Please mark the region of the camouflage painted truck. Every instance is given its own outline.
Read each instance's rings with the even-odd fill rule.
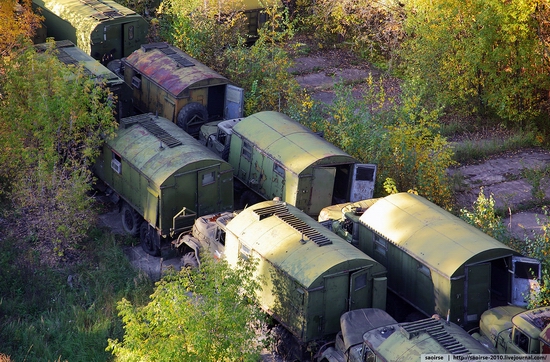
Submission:
[[[233,179],[231,166],[216,155],[206,149],[197,141],[167,119],[149,114],[142,114],[120,119],[120,125],[115,138],[106,140],[101,153],[94,166],[95,175],[105,184],[106,190],[112,200],[120,205],[123,229],[128,233],[140,237],[143,249],[151,255],[159,256],[161,239],[177,238],[180,234],[190,231],[197,216],[226,211],[233,209]]]
[[[82,67],[83,71],[98,83],[108,88],[114,96],[113,103],[114,101],[113,109],[116,120],[126,117],[131,116],[133,112],[131,101],[131,90],[118,76],[106,67],[79,48],[69,40],[61,40],[63,41],[48,42],[35,45],[35,49],[39,52],[51,52],[57,57],[59,61],[72,68]]]
[[[276,197],[298,208],[311,216],[317,216],[323,207],[346,201],[356,201],[372,197],[374,189],[376,173],[376,166],[371,164],[361,164],[354,158],[313,132],[282,113],[268,111],[257,113],[242,119],[236,119],[207,124],[201,127],[200,141],[230,163],[234,168],[236,199],[240,208],[264,200],[270,200]]]
[[[333,336],[339,329],[339,318],[342,313],[359,308],[374,307],[384,309],[386,304],[386,270],[381,265],[320,225],[313,219],[295,207],[280,201],[265,201],[248,207],[237,213],[224,213],[197,218],[191,235],[183,235],[174,242],[177,246],[190,248],[182,260],[186,266],[199,265],[201,255],[209,254],[227,260],[230,265],[235,265],[239,259],[253,257],[259,260],[254,276],[264,279],[264,283],[258,297],[263,309],[273,316],[291,335],[289,348],[284,352],[302,361],[312,357],[307,351]]]
[[[434,314],[450,315],[450,321],[468,329],[478,326],[482,313],[490,308],[509,304],[523,306],[527,304],[526,298],[535,282],[533,276],[540,278],[540,261],[526,258],[478,229],[420,196],[408,193],[399,193],[381,198],[326,207],[321,213],[319,221],[329,224],[335,232],[343,237],[350,243],[385,266],[388,272],[388,289],[428,317]],[[398,311],[389,313],[399,320]]]
[[[243,107],[243,89],[235,86],[227,79],[177,48],[166,43],[143,44],[145,45],[121,60],[125,82],[133,89],[132,97],[135,108],[142,112],[150,112],[166,118],[172,121],[193,137],[198,138],[200,128],[205,122],[242,117]]]
[[[490,309],[481,315],[479,331],[473,334],[474,338],[478,339],[481,343],[491,349],[494,353],[505,354],[550,354],[550,307],[543,307],[530,310],[515,306],[502,306]]]
[[[337,335],[334,344],[325,346],[317,353],[315,362],[398,362],[421,361],[424,354],[471,355],[491,354],[491,352],[456,324],[445,321],[436,315],[426,319],[404,323],[399,323],[383,310],[371,308],[367,309],[358,309],[343,314],[340,319],[341,330]]]
[[[89,55],[105,64],[111,60],[118,59],[129,55],[145,43],[148,30],[148,22],[137,13],[111,0],[33,0],[33,4],[45,18],[44,24],[46,28],[47,37],[53,37],[56,41],[69,40]]]

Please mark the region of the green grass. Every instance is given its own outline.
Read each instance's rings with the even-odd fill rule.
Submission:
[[[112,359],[111,354],[105,351],[108,338],[122,338],[123,332],[122,323],[117,315],[116,304],[123,297],[131,300],[136,304],[145,304],[152,291],[152,284],[147,277],[134,270],[123,253],[120,243],[111,235],[96,231],[84,247],[82,262],[55,270],[39,264],[30,243],[4,239],[0,243],[0,353],[10,356],[12,361],[107,361]]]
[[[454,153],[455,151],[455,161],[462,163],[475,160],[482,160],[490,156],[504,152],[516,150],[524,148],[540,146],[537,142],[534,133],[517,133],[507,138],[496,138],[484,140],[477,140],[471,141],[467,140],[459,143],[453,143]]]

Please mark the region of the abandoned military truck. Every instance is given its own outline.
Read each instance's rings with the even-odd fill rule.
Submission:
[[[33,0],[34,6],[38,8],[45,19],[46,32],[48,37],[52,37],[56,40],[69,40],[95,59],[100,61],[104,64],[113,59],[119,59],[129,55],[145,43],[148,30],[148,22],[137,13],[111,0]]]
[[[340,320],[341,330],[336,337],[334,345],[318,352],[316,362],[367,362],[386,361],[397,362],[420,361],[423,354],[450,354],[454,355],[487,354],[492,353],[456,324],[442,320],[439,316],[435,315],[430,318],[406,323],[397,323],[389,314],[382,310],[373,308],[352,310],[343,314]]]
[[[241,117],[243,110],[243,89],[232,85],[229,80],[214,71],[177,48],[166,43],[143,44],[137,51],[122,59],[124,80],[133,90],[133,100],[135,108],[142,112],[150,112],[166,118],[172,121],[192,136],[198,138],[200,128],[205,122]]]
[[[495,353],[506,354],[550,354],[550,307],[542,307],[531,310],[527,310],[523,308],[509,305],[510,306],[502,306],[490,309],[482,314],[480,324],[479,332],[472,335]]]
[[[117,121],[121,118],[127,117],[132,115],[131,92],[129,87],[114,73],[68,40],[49,42],[35,45],[35,49],[39,52],[45,52],[50,51],[57,57],[59,61],[65,64],[69,67],[82,67],[83,71],[99,84],[101,84],[108,88],[114,96],[113,103],[114,114]]]
[[[389,289],[427,316],[435,314],[450,315],[450,321],[468,329],[477,326],[483,312],[492,307],[510,304],[525,305],[534,276],[540,278],[540,261],[524,257],[508,247],[422,197],[408,193],[399,193],[377,199],[335,206],[322,211],[320,221],[325,222],[332,217],[337,219],[332,225],[334,231],[387,268]]]
[[[192,235],[183,235],[176,242],[190,246],[198,259],[203,252],[228,261],[230,265],[235,265],[239,259],[253,257],[260,260],[254,276],[264,279],[265,283],[259,295],[260,305],[293,335],[295,343],[289,352],[301,360],[307,345],[328,338],[338,332],[340,315],[347,311],[360,308],[373,307],[384,309],[386,304],[386,268],[323,227],[313,219],[293,206],[281,201],[265,201],[249,207],[235,214],[225,213],[197,218]],[[187,254],[183,260],[191,260]]]
[[[160,239],[177,237],[180,233],[190,231],[196,217],[207,214],[233,210],[233,179],[231,166],[213,153],[207,150],[197,141],[167,119],[149,114],[142,114],[121,119],[116,137],[105,142],[101,154],[93,167],[98,178],[105,183],[114,201],[120,203],[123,229],[130,234],[139,235],[144,250],[151,255],[160,256]]]
[[[282,113],[270,111],[257,113],[242,119],[225,120],[217,124],[208,123],[202,127],[199,139],[208,147],[228,161],[233,167],[236,180],[235,186],[242,188],[235,194],[240,196],[239,208],[265,199],[270,200],[276,197],[298,208],[311,216],[317,216],[323,207],[346,201],[356,201],[372,197],[374,189],[377,166],[369,164],[361,164],[354,158],[313,132]]]

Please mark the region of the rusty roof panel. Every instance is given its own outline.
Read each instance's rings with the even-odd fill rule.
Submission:
[[[177,48],[164,43],[157,43],[144,46],[127,57],[123,59],[123,63],[149,79],[163,89],[176,98],[181,98],[184,91],[198,86],[202,87],[210,85],[229,84],[229,80],[214,71]]]

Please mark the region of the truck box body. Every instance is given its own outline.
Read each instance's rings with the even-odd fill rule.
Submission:
[[[38,44],[34,47],[40,52],[45,52],[50,48],[60,61],[70,67],[82,67],[84,72],[99,83],[104,82],[105,86],[111,91],[116,98],[115,109],[114,109],[116,119],[124,118],[132,115],[131,92],[130,88],[126,85],[122,79],[106,67],[79,48],[69,40],[50,42]]]
[[[351,204],[337,206],[346,211],[344,218],[352,222],[345,225],[340,221],[340,229],[335,231],[386,267],[388,271],[388,288],[428,316],[435,313],[445,316],[450,312],[450,321],[467,328],[476,327],[482,313],[491,307],[509,304],[526,304],[524,293],[528,294],[531,277],[528,270],[532,269],[536,276],[540,276],[540,262],[522,257],[515,251],[466,222],[419,196],[408,193],[400,193],[377,199],[364,201],[356,205],[360,211]],[[331,215],[326,209],[322,215]]]
[[[145,45],[122,60],[124,67],[124,81],[133,88],[133,94],[134,106],[142,112],[150,112],[164,117],[172,121],[194,137],[198,136],[200,126],[210,120],[220,120],[226,118],[236,118],[242,116],[242,89],[231,86],[230,81],[177,48],[166,43],[143,44]],[[198,106],[200,109],[188,108]]]
[[[354,158],[282,113],[266,111],[254,114],[241,120],[232,127],[229,157],[229,162],[234,168],[235,177],[262,197],[269,200],[278,197],[308,214],[312,216],[317,216],[323,207],[345,201],[355,201],[371,197],[374,187],[376,169],[374,165],[362,165]]]
[[[230,264],[236,264],[239,258],[247,258],[251,256],[260,260],[255,274],[265,279],[265,284],[259,296],[262,307],[271,314],[293,334],[303,344],[338,332],[340,315],[349,310],[366,307],[385,308],[386,282],[384,267],[337,236],[324,228],[304,213],[289,204],[278,201],[266,201],[246,208],[235,216],[227,225],[227,233],[225,241],[225,257]]]
[[[108,61],[112,59],[119,59],[128,55],[145,43],[148,30],[148,23],[137,13],[111,0],[89,0],[85,1],[75,0],[33,0],[34,5],[38,7],[45,19],[45,24],[47,28],[47,36],[53,37],[57,40],[69,40],[94,58],[101,61]]]
[[[207,150],[194,139],[167,119],[147,114],[122,119],[116,137],[105,142],[102,154],[95,166],[96,174],[136,210],[148,222],[159,230],[162,236],[168,236],[178,231],[173,218],[184,208],[190,209],[200,215],[232,210],[233,206],[233,179],[231,166],[214,154]]]

